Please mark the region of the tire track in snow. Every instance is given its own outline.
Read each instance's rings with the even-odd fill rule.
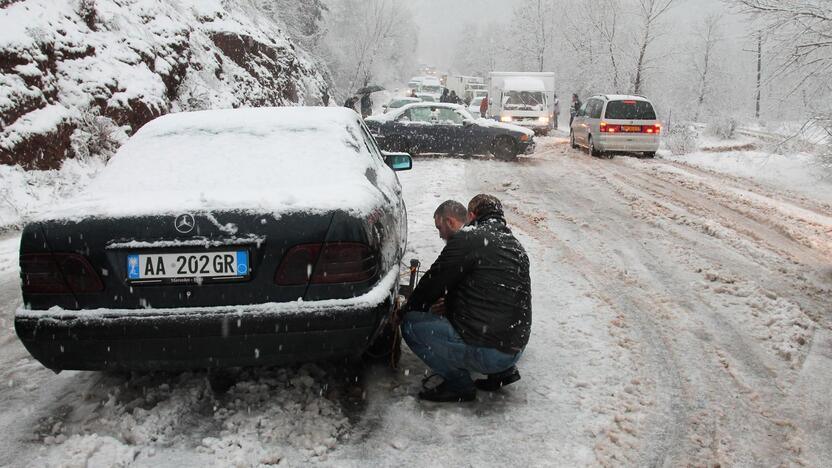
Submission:
[[[796,453],[792,441],[796,439],[794,426],[786,420],[771,417],[772,408],[783,395],[772,378],[767,357],[756,352],[743,355],[742,346],[732,346],[733,342],[748,335],[749,330],[738,331],[714,319],[722,316],[718,313],[706,314],[714,305],[708,301],[720,302],[721,294],[709,294],[707,300],[693,298],[688,300],[702,305],[694,307],[679,302],[685,291],[662,290],[653,286],[650,281],[661,284],[666,263],[697,260],[696,252],[677,245],[660,255],[645,259],[647,267],[655,270],[650,278],[636,280],[637,291],[632,284],[616,287],[609,284],[616,282],[615,270],[602,263],[595,265],[600,257],[620,255],[613,249],[606,249],[604,240],[590,239],[601,244],[594,251],[591,246],[583,245],[585,253],[569,261],[574,265],[587,265],[586,276],[595,276],[599,290],[613,291],[619,310],[623,310],[642,335],[642,343],[658,344],[674,357],[656,360],[659,364],[654,369],[676,369],[676,378],[668,379],[687,391],[675,392],[685,411],[679,412],[670,427],[672,436],[660,436],[664,429],[658,427],[651,448],[646,449],[647,458],[642,459],[643,464],[661,464],[672,460],[675,464],[705,459],[740,462],[747,462],[765,454],[772,455],[769,461],[782,457],[792,460]],[[548,205],[561,221],[577,223],[590,236],[606,235],[611,238],[629,234],[645,234],[638,225],[614,210],[605,214],[611,218],[619,215],[618,226],[613,218],[605,220],[597,212],[609,211],[613,206],[600,207],[590,201],[565,206],[557,200],[549,200]],[[577,192],[595,200],[615,200],[615,195],[599,193],[598,179],[608,176],[596,165],[605,163],[589,158],[577,159],[569,153],[565,160],[557,160],[572,176],[571,187]],[[762,443],[767,441],[767,434],[753,430],[757,442],[741,431],[733,440],[731,430],[743,425],[743,419],[720,408],[731,408],[757,421],[779,437],[781,451],[761,450]],[[727,397],[762,382],[764,388],[771,387],[771,398],[762,398],[757,394],[747,394],[740,405]],[[522,179],[534,194],[545,192],[552,182],[543,180],[537,187],[533,183],[541,170],[539,166],[530,173],[524,173]],[[736,364],[740,371],[733,375],[753,379],[752,384],[738,382],[726,373],[725,363]],[[700,407],[703,394],[708,401],[703,411],[690,410]],[[529,210],[528,200],[524,198],[517,204]],[[621,226],[637,229],[634,233],[621,232]],[[650,331],[661,339],[645,340]],[[700,385],[692,384],[697,376],[704,379]],[[642,256],[650,254],[650,248],[636,253]],[[538,215],[532,213],[529,217],[532,225]],[[617,297],[634,295],[623,302]],[[671,244],[681,240],[672,234]],[[590,175],[589,180],[581,180],[581,175]],[[699,356],[690,364],[691,354]],[[705,321],[698,315],[711,315]],[[586,222],[588,212],[593,224]],[[638,256],[630,262],[643,261]],[[627,205],[628,200],[624,199],[620,203]],[[693,237],[703,235],[698,231]],[[653,353],[663,353],[654,348]]]

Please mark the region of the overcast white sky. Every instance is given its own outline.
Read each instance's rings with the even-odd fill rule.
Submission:
[[[495,19],[508,21],[518,0],[410,0],[409,4],[420,30],[417,58],[420,62],[444,68],[451,67],[455,45],[465,30],[464,25],[471,22],[488,22]],[[715,10],[729,12],[721,0],[677,0],[678,4],[672,12],[672,20],[677,24],[686,26],[697,21],[707,13]]]

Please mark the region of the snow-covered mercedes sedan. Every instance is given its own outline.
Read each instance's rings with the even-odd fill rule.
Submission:
[[[388,325],[398,287],[399,267],[406,241],[406,212],[396,171],[412,167],[409,155],[382,153],[357,114],[342,108],[261,108],[170,114],[148,123],[131,138],[84,191],[26,226],[21,238],[20,261],[24,306],[15,313],[15,329],[29,353],[52,370],[143,369],[177,369],[279,364],[361,355],[373,346],[390,351]]]

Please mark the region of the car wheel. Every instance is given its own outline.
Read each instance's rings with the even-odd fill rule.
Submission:
[[[549,132],[548,128],[543,130],[539,130],[538,133],[541,136],[548,136]]]
[[[592,136],[590,135],[588,138],[588,150],[591,156],[596,157],[602,157],[603,155],[604,154],[600,151],[596,149]]]
[[[656,154],[656,152],[645,152],[644,155],[644,157],[652,159],[653,158],[655,158]]]
[[[388,364],[392,367],[396,367],[401,357],[401,343],[402,339],[397,327],[394,327],[389,320],[383,329],[365,352],[363,356],[364,361],[370,363]]]
[[[574,132],[572,131],[570,131],[570,144],[571,148],[576,149],[578,149],[578,146],[575,140]]]
[[[509,161],[515,159],[517,154],[516,145],[511,137],[498,137],[493,144],[493,153],[496,158],[505,161]]]

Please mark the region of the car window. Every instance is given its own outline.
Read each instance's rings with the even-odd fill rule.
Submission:
[[[436,109],[435,118],[437,123],[447,125],[461,125],[463,120],[463,116],[454,109],[448,108],[443,108],[441,107]]]
[[[610,119],[637,120],[655,120],[656,116],[655,112],[651,104],[647,101],[635,100],[617,100],[608,102],[605,114],[605,118]]]
[[[601,118],[601,114],[603,106],[603,102],[599,100],[595,99],[590,101],[590,106],[587,111],[589,117],[594,119]]]
[[[376,160],[376,162],[384,163],[384,158],[374,139],[368,131],[365,125],[361,125],[361,132],[364,143],[372,157]]]
[[[476,117],[470,112],[466,109],[460,109],[456,111],[460,116],[462,120],[462,121],[467,120],[476,120]]]
[[[432,119],[432,113],[430,107],[416,107],[408,110],[410,122],[431,123]]]

